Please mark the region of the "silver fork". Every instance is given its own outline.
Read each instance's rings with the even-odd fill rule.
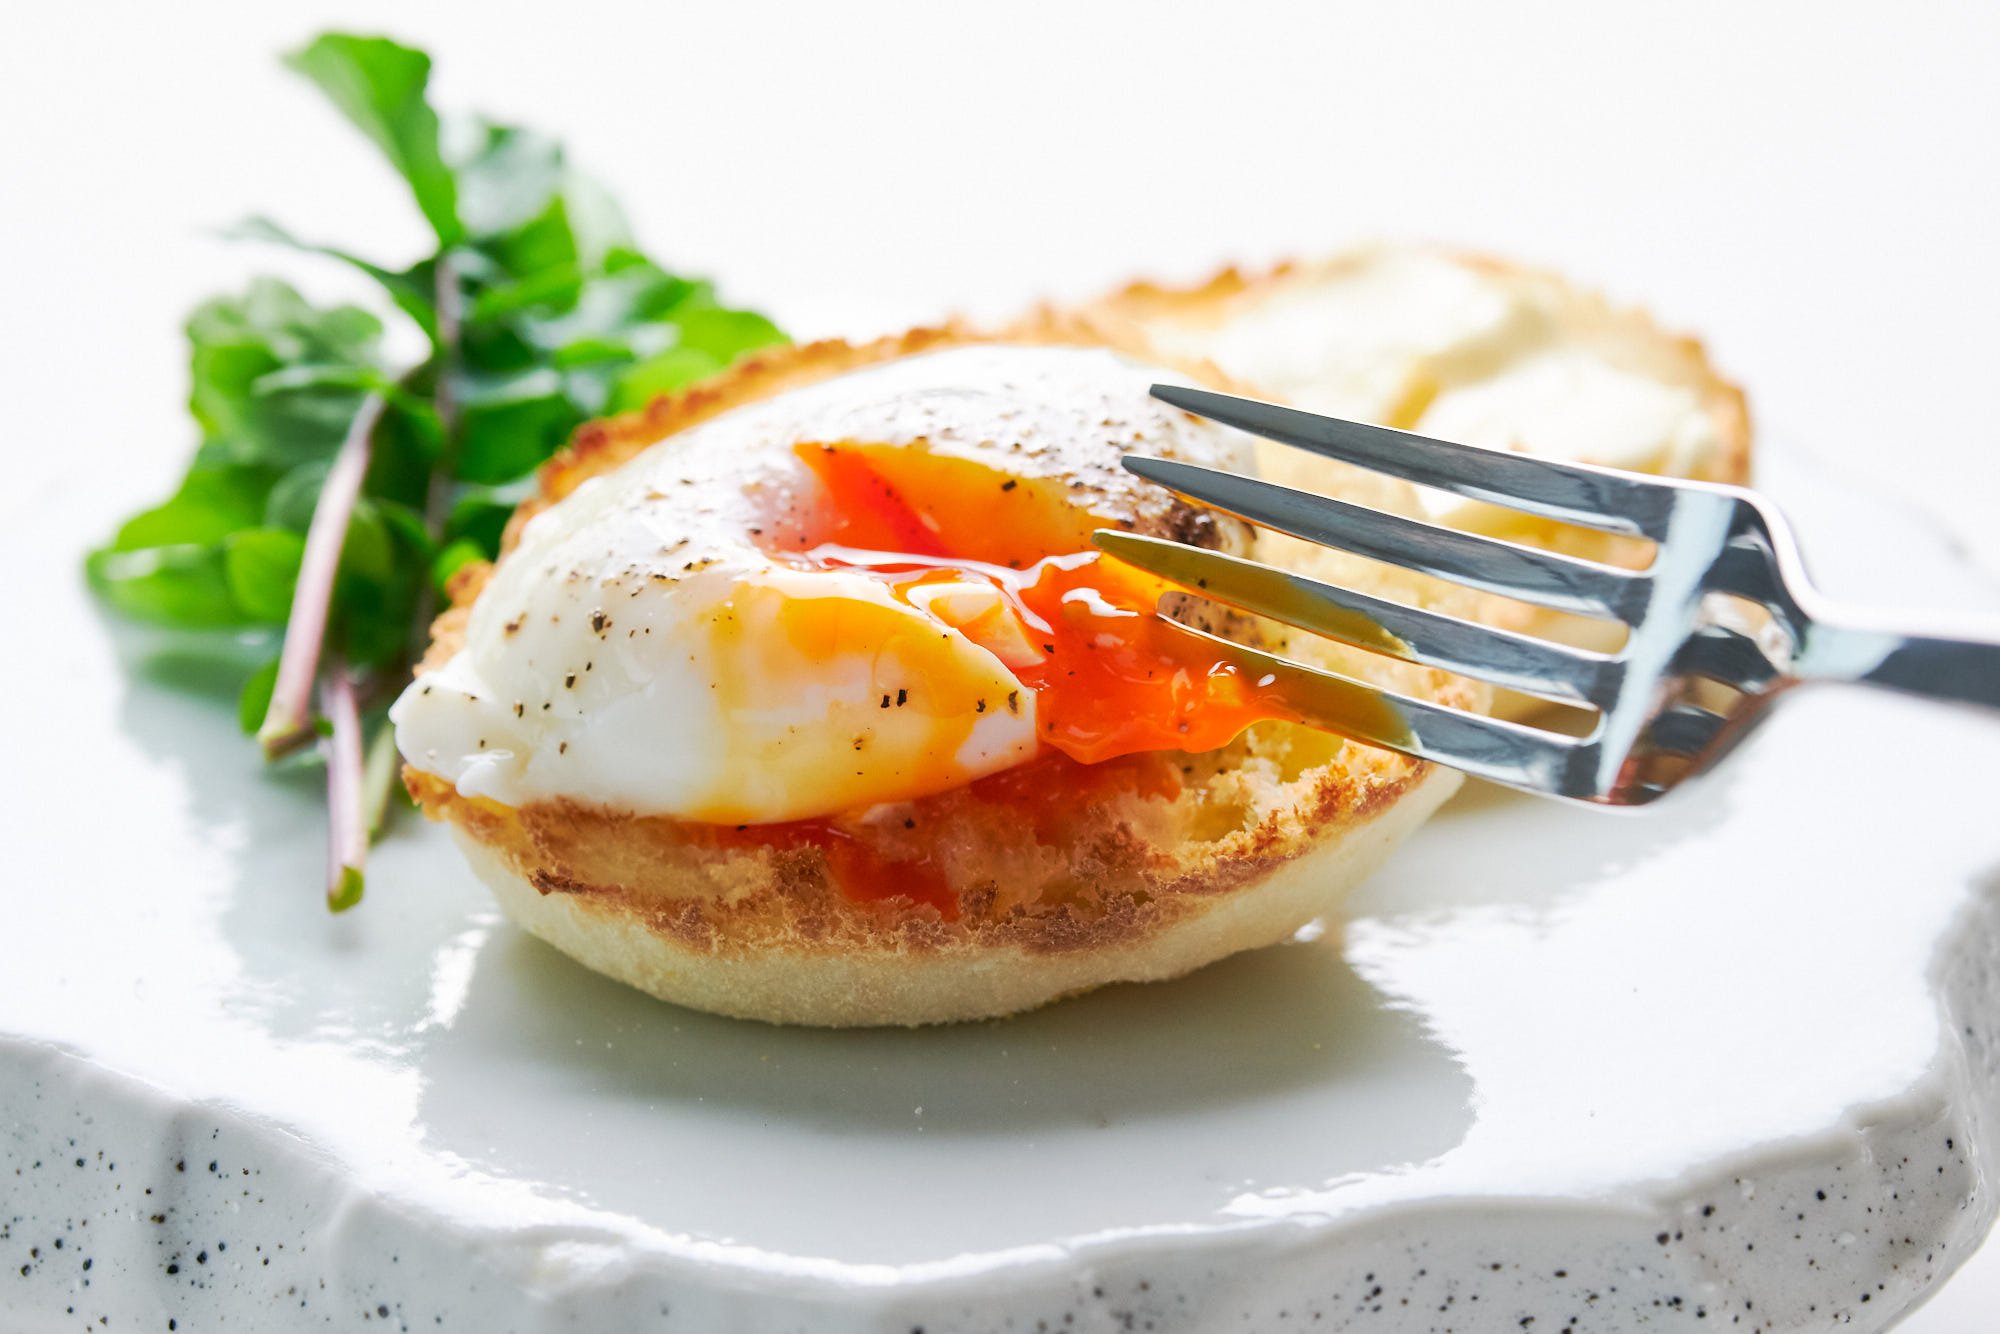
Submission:
[[[1305,721],[1511,786],[1566,799],[1609,805],[1642,805],[1712,765],[1750,732],[1784,691],[1809,681],[1863,682],[1929,698],[2000,708],[2000,624],[1926,634],[1827,605],[1808,585],[1790,531],[1774,507],[1743,488],[1634,474],[1457,444],[1191,388],[1156,384],[1154,396],[1183,410],[1302,449],[1483,502],[1658,544],[1650,566],[1632,571],[1459,531],[1238,475],[1174,461],[1128,456],[1127,469],[1197,501],[1287,534],[1544,607],[1621,621],[1630,631],[1618,652],[1596,653],[1413,608],[1221,553],[1107,529],[1095,535],[1101,549],[1195,594],[1335,640],[1596,712],[1593,727],[1581,736],[1487,717],[1381,690],[1258,650],[1230,644],[1231,656],[1264,675]],[[1773,632],[1754,635],[1730,624],[1726,598],[1767,611]]]

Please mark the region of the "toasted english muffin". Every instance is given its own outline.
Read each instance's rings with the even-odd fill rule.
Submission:
[[[1750,479],[1751,433],[1743,392],[1716,372],[1697,340],[1663,331],[1644,313],[1619,308],[1554,274],[1438,247],[1379,245],[1253,274],[1231,269],[1185,288],[1139,282],[1081,307],[1079,313],[1119,337],[1143,340],[1178,360],[1205,360],[1266,396],[1312,411],[1467,443],[1644,472],[1739,484]],[[1650,557],[1644,544],[1421,490],[1424,516],[1456,528],[1503,536],[1590,559],[1637,568]],[[1487,622],[1599,648],[1618,642],[1616,628],[1498,598],[1484,598],[1478,613]],[[1263,475],[1306,489],[1340,493],[1353,484],[1350,471],[1303,452],[1267,442],[1258,451]],[[1517,699],[1503,713],[1529,707]]]
[[[1114,981],[1169,978],[1231,953],[1280,941],[1332,907],[1458,785],[1455,773],[1288,722],[1264,721],[1205,754],[1153,749],[1091,764],[1045,753],[962,782],[809,820],[699,820],[556,793],[504,737],[449,776],[414,729],[399,730],[409,788],[429,816],[451,823],[473,866],[515,921],[590,966],[665,999],[722,1014],[814,1025],[912,1025],[1004,1015]],[[767,429],[837,441],[871,418],[867,373],[909,366],[931,377],[918,397],[951,398],[945,354],[1033,347],[1101,359],[1110,336],[1081,319],[1043,319],[997,338],[941,328],[858,346],[834,342],[771,351],[642,413],[591,425],[541,473],[541,489],[511,525],[498,570],[550,546],[537,519],[563,505],[604,505],[605,486],[633,488],[628,466],[659,471],[721,430]],[[1042,415],[1025,399],[1019,440],[1003,403],[982,438],[953,440],[950,409],[932,439],[919,432],[911,447],[978,456],[1024,470],[995,490],[995,511],[1035,488],[1046,499],[1072,487],[1095,522],[1262,554],[1411,601],[1440,596],[1416,580],[1191,511],[1117,468],[1123,450],[1173,448],[1177,432],[1215,430],[1144,397],[1143,383],[1166,373],[1138,365],[1122,371],[1117,411]],[[1485,692],[1445,675],[1241,620],[1226,628],[1292,656],[1426,700],[1478,709]],[[514,635],[525,614],[498,603],[494,570],[479,566],[461,574],[412,693],[447,684],[470,634]],[[499,699],[498,724],[563,716],[577,673],[550,663],[549,698]],[[621,601],[670,576],[656,569],[601,583],[606,651],[641,627],[622,620]],[[1347,491],[1366,503],[1411,512],[1415,492],[1394,480],[1360,474]],[[984,382],[965,391],[1005,395],[1005,382]],[[684,480],[697,495],[705,476],[691,465]],[[549,580],[577,576],[551,562]],[[1061,454],[1068,477],[1044,466]]]

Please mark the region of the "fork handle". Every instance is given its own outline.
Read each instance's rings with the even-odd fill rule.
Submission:
[[[1793,668],[1800,679],[1862,682],[1921,697],[2000,709],[2000,640],[1909,634],[1837,623],[1814,623]]]

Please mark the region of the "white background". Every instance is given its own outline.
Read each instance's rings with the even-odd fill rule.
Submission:
[[[565,4],[13,6],[0,21],[0,392],[14,484],[0,492],[0,521],[62,488],[103,487],[106,516],[165,487],[191,443],[178,323],[195,299],[260,267],[288,270],[319,292],[347,291],[341,278],[211,239],[210,230],[255,210],[394,262],[420,249],[421,222],[374,151],[274,60],[323,25],[389,31],[436,53],[435,99],[556,131],[623,199],[649,247],[669,266],[708,274],[800,335],[873,332],[958,310],[1001,317],[1035,296],[1083,296],[1137,273],[1194,278],[1226,259],[1259,261],[1371,237],[1443,239],[1563,269],[1704,337],[1722,367],[1746,386],[1759,423],[1934,511],[1995,571],[2000,558],[2000,7],[1680,4],[1645,11],[1605,5],[1190,6]],[[1985,1334],[2000,1307],[2000,1254],[1987,1254],[1907,1325],[1912,1334]]]

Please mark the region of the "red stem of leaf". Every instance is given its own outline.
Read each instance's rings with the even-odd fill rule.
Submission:
[[[330,732],[322,741],[328,784],[329,837],[326,893],[329,909],[337,912],[353,906],[361,897],[369,836],[364,797],[364,767],[362,729],[354,681],[337,653],[329,663],[321,684],[321,708],[330,724]]]
[[[267,757],[275,757],[312,738],[312,692],[326,631],[338,567],[350,519],[363,484],[370,459],[373,436],[387,401],[381,393],[372,393],[362,402],[324,483],[308,529],[302,561],[287,622],[276,681],[258,739]]]

